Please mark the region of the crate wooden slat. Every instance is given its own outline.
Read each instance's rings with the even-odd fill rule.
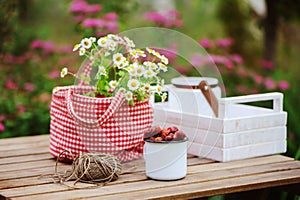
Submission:
[[[24,151],[27,148],[11,149],[7,151],[10,152],[9,157],[0,157],[0,194],[8,198],[15,199],[75,199],[79,198],[90,199],[149,199],[192,198],[264,188],[293,184],[300,184],[300,162],[284,156],[278,155],[259,157],[222,163],[207,159],[200,158],[190,155],[188,157],[188,171],[187,176],[183,179],[175,181],[157,181],[146,178],[144,162],[142,158],[122,165],[122,173],[118,180],[101,187],[96,187],[90,184],[79,183],[74,186],[81,190],[71,188],[61,184],[53,183],[51,176],[53,174],[56,160],[52,158],[50,154],[44,152],[50,147],[46,144],[50,137],[46,135],[39,137],[28,137],[23,139],[29,143],[30,139],[38,141],[42,145],[38,145]],[[23,140],[18,138],[6,140],[0,140],[1,145],[14,146],[22,146]],[[59,163],[59,171],[63,171],[71,168],[70,164]],[[73,187],[73,181],[65,183]],[[4,141],[8,141],[7,145]],[[6,153],[3,149],[2,153]]]

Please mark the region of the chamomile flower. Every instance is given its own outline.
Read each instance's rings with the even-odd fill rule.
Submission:
[[[109,40],[108,45],[108,49],[111,51],[115,51],[117,44],[114,40]]]
[[[127,61],[125,57],[122,58],[120,63],[118,63],[117,67],[118,69],[122,69],[126,67],[127,65],[128,67],[129,62]]]
[[[65,77],[68,73],[68,67],[67,69],[66,67],[62,69],[60,74],[61,78]]]
[[[92,42],[89,38],[85,38],[81,40],[81,43],[80,43],[83,48],[87,49],[91,48],[92,44]]]
[[[126,91],[126,89],[122,87],[120,88],[119,88],[118,92],[120,92],[124,94]]]
[[[159,94],[161,94],[162,90],[162,87],[159,85],[157,85],[156,88],[156,92]]]
[[[144,74],[145,70],[143,66],[141,65],[140,65],[135,68],[136,70],[137,77],[138,76],[142,76]]]
[[[125,99],[128,101],[132,100],[133,95],[132,92],[128,91],[125,93]]]
[[[134,42],[127,37],[124,37],[125,42],[127,43],[129,47],[134,48],[135,46]]]
[[[122,59],[123,57],[124,59],[123,54],[119,53],[117,53],[113,55],[113,61],[115,65],[119,65],[122,61]]]
[[[85,55],[86,49],[82,47],[79,49],[79,55],[81,56]]]
[[[106,70],[104,66],[99,66],[98,69],[98,74],[101,75],[106,75]]]
[[[137,90],[140,84],[140,82],[136,79],[130,79],[127,84],[127,86],[130,90],[134,91]]]
[[[162,63],[165,63],[163,64],[168,65],[168,61],[169,63],[168,59],[169,58],[167,58],[163,55],[161,55],[160,58]]]
[[[116,87],[118,84],[119,83],[115,80],[111,80],[109,83],[110,87],[114,89],[115,87],[116,89]]]
[[[152,54],[159,58],[161,57],[161,54],[159,52],[155,51],[152,53]]]
[[[146,49],[149,54],[150,52],[150,54],[154,53],[154,50],[150,48],[147,47]]]
[[[144,76],[146,78],[150,78],[155,76],[156,74],[153,70],[149,69],[145,71]]]
[[[137,70],[134,66],[134,68],[130,68],[129,71],[128,71],[130,76],[133,77],[138,76]]]
[[[90,37],[89,39],[92,43],[96,42],[96,38],[94,37]]]
[[[97,44],[101,47],[106,47],[108,45],[108,41],[107,37],[102,37],[98,39]]]
[[[140,49],[136,49],[137,53],[139,57],[146,57],[146,56],[145,52]]]
[[[158,68],[157,64],[156,64],[152,62],[149,63],[149,68],[153,69],[151,70],[156,70]]]
[[[146,92],[149,92],[151,88],[150,84],[148,83],[147,83],[143,86],[143,90]]]
[[[166,65],[162,63],[158,63],[157,65],[159,66],[160,70],[162,70],[164,72],[168,71],[167,66]]]
[[[166,102],[165,101],[167,97],[167,93],[166,92],[162,94],[161,98],[162,102]]]
[[[136,59],[139,58],[139,55],[137,50],[133,49],[130,50],[130,55]]]
[[[81,44],[75,44],[73,48],[73,52],[78,50],[81,46]]]
[[[107,37],[108,38],[112,40],[114,40],[116,36],[115,34],[108,34]]]

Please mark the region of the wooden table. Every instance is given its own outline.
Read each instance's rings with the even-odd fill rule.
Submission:
[[[118,180],[101,187],[90,188],[90,184],[78,183],[74,186],[82,189],[76,189],[55,183],[49,176],[54,173],[55,165],[55,159],[52,158],[48,151],[49,146],[48,135],[41,136],[23,137],[0,140],[0,194],[5,197],[15,199],[45,199],[49,200],[54,199],[74,199],[78,198],[89,199],[154,199],[159,198],[176,199],[180,198],[184,199],[209,196],[221,194],[275,187],[288,185],[296,191],[300,192],[300,162],[284,156],[276,155],[236,161],[221,163],[206,159],[202,159],[192,156],[188,156],[188,175],[183,179],[175,181],[157,181],[149,179],[145,176],[145,169],[143,159],[138,160],[123,164],[123,171]],[[66,170],[72,166],[65,164],[60,164],[59,170]],[[73,182],[67,182],[66,185],[73,186]]]

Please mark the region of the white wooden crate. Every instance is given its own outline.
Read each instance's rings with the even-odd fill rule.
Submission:
[[[234,97],[219,98],[219,117],[188,113],[183,113],[177,110],[173,110],[168,107],[170,102],[162,103],[157,103],[153,105],[154,113],[154,120],[153,125],[159,125],[165,127],[174,125],[185,132],[189,137],[189,142],[188,153],[199,156],[223,162],[260,156],[286,152],[286,131],[287,113],[283,111],[283,94],[275,92],[275,93],[258,94]],[[263,108],[261,107],[239,104],[244,103],[271,100],[273,100],[273,109]]]

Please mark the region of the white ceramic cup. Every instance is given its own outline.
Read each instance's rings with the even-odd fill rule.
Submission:
[[[186,138],[185,140],[179,141],[163,142],[159,142],[145,141],[144,150],[144,156],[146,167],[146,175],[152,179],[161,180],[175,180],[180,179],[185,177],[187,172],[187,149],[188,139]]]

